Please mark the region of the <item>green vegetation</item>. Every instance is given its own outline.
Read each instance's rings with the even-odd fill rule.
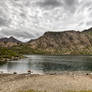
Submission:
[[[88,31],[90,32],[85,32],[89,35],[92,36],[92,30]]]
[[[23,57],[21,54],[15,52],[15,51],[8,49],[10,48],[0,47],[0,64],[1,64],[7,61],[12,60],[16,60]]]
[[[9,48],[2,48],[1,46],[0,51],[0,58],[1,56],[7,58],[11,58],[11,56],[18,56],[16,52],[12,52],[14,51],[7,49]]]
[[[92,55],[92,47],[87,47],[83,49],[76,49],[78,48],[74,49],[63,48],[61,49],[50,49],[52,48],[48,49],[48,51],[44,49],[36,49],[30,48],[32,47],[28,44],[22,44],[20,45],[11,47],[10,50],[12,50],[12,51],[17,53],[20,54],[24,55],[25,54],[39,54],[43,55],[41,54],[46,55]]]
[[[22,44],[20,45],[11,47],[10,49],[13,51],[17,52],[15,53],[24,54],[45,54],[46,52],[42,50],[34,49],[31,48],[30,45],[26,44]]]

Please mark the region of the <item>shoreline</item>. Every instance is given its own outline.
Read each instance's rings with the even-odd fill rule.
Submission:
[[[9,58],[3,58],[0,60],[0,64],[4,64],[10,61],[13,61],[22,59],[26,58],[24,55],[22,56],[15,57]]]
[[[9,76],[15,75],[16,77],[16,75],[20,76],[24,75],[25,76],[37,76],[35,75],[40,76],[54,76],[52,75],[56,76],[60,75],[63,76],[61,75],[74,76],[92,76],[92,72],[84,72],[86,71],[82,72],[78,71],[74,72],[70,72],[68,71],[60,73],[45,73],[41,74],[39,73],[37,74],[28,72],[26,73],[19,73],[15,72],[9,73],[5,73],[2,71],[0,71],[0,76],[4,76],[2,75],[6,76],[11,75]]]
[[[87,75],[85,74],[91,75],[92,73],[92,71],[68,71],[54,72],[46,72],[42,73],[38,72],[39,73],[34,73],[33,71],[29,70],[28,71],[23,73],[22,72],[18,73],[20,72],[13,71],[15,72],[5,72],[2,70],[1,72],[0,70],[0,75],[5,74],[6,75],[10,74],[8,75],[12,75],[16,72],[16,74],[21,75],[29,75],[27,74],[34,75]]]
[[[13,61],[18,60],[26,58],[29,58],[25,56],[28,56],[29,54],[27,55],[23,55],[15,57],[13,56],[10,58],[0,58],[0,64],[7,63],[8,61],[12,61],[15,60]],[[30,54],[31,55],[44,56],[67,56],[65,57],[70,56],[75,56],[73,57],[82,56],[92,56],[92,55],[70,55],[72,54],[68,55],[55,55],[43,54]]]

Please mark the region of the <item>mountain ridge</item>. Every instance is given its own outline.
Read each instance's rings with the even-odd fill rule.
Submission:
[[[0,46],[3,47],[10,47],[15,46],[22,43],[22,42],[18,40],[12,36],[8,38],[9,37],[6,37],[0,38]]]
[[[44,33],[44,35],[40,37],[39,38],[34,40],[31,40],[27,43],[29,44],[31,48],[36,49],[40,49],[38,50],[44,51],[48,53],[55,54],[55,53],[60,54],[76,54],[77,52],[77,54],[81,53],[81,55],[84,50],[86,54],[86,52],[89,53],[90,53],[90,51],[92,47],[92,35],[90,35],[92,29],[91,28],[82,32],[70,30],[71,31],[57,32],[48,32]],[[76,53],[75,52],[76,50]]]
[[[22,42],[16,39],[12,36],[8,38],[9,37],[6,37],[0,38],[0,42],[13,42],[20,43]]]

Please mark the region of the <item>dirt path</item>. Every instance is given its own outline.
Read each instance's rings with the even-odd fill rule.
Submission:
[[[0,75],[0,92],[18,92],[20,90],[27,90],[32,89],[44,91],[46,90],[46,92],[63,92],[63,90],[92,90],[92,75],[79,75],[73,76],[75,75]]]

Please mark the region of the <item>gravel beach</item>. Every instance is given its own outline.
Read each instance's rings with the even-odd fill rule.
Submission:
[[[64,92],[68,90],[92,90],[92,75],[72,75],[74,74],[69,75],[65,74],[59,75],[38,75],[22,74],[0,74],[0,92],[19,92],[21,90],[25,91],[26,90],[32,89],[41,91],[42,92],[44,91],[49,92]]]

